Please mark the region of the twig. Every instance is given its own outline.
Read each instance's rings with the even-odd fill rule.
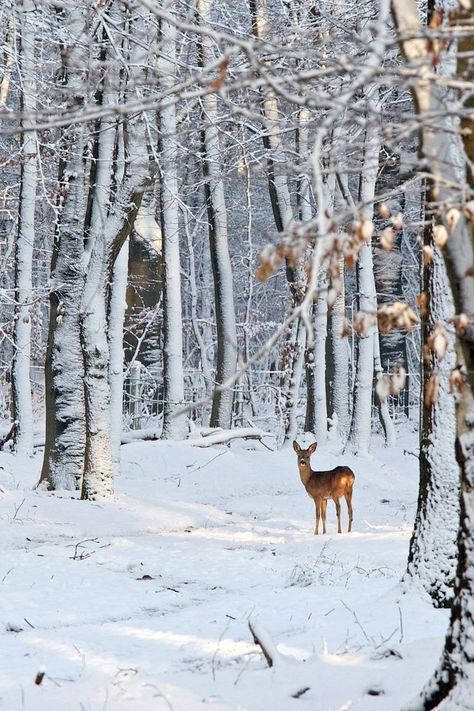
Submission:
[[[341,599],[340,601],[343,605],[353,616],[355,623],[358,625],[362,632],[365,638],[368,643],[371,643],[371,641],[365,630],[359,620],[355,612],[355,611],[348,607],[348,605]]]
[[[13,521],[15,520],[21,508],[25,502],[26,499],[24,497],[20,504],[16,507],[15,508],[15,512],[13,517],[12,520]]]
[[[269,667],[273,667],[280,659],[280,655],[268,632],[255,621],[250,618],[248,622],[249,629],[252,635],[255,644],[260,647]]]
[[[400,634],[399,643],[402,643],[404,637],[403,622],[402,612],[399,603],[398,605],[399,616],[400,624]]]

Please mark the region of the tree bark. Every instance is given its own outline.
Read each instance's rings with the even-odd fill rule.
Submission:
[[[184,439],[187,433],[187,417],[183,414],[178,414],[184,403],[183,343],[180,252],[179,237],[178,157],[176,131],[176,108],[174,102],[160,111],[160,127],[161,135],[160,144],[162,165],[161,172],[161,219],[163,242],[163,335],[164,341],[163,358],[164,400],[163,423],[163,437],[167,439]],[[163,19],[161,23],[162,41],[162,51],[161,68],[163,72],[163,88],[173,86],[176,67],[176,27]]]
[[[30,130],[34,122],[33,116],[36,109],[35,24],[35,7],[32,0],[23,0],[20,10],[21,14],[21,31],[20,64],[22,93],[21,106],[26,115],[23,124],[22,142],[21,183],[19,203],[18,228],[15,256],[15,295],[17,303],[15,311],[14,339],[15,347],[12,371],[12,385],[13,417],[17,424],[15,432],[15,447],[18,452],[31,456],[33,452],[33,415],[30,375],[31,340],[31,316],[33,251],[35,238],[35,213],[38,149],[36,131]]]
[[[460,526],[458,538],[458,560],[451,618],[440,665],[418,698],[406,707],[412,711],[430,711],[434,709],[446,711],[474,709],[472,690],[474,686],[474,612],[472,604],[474,597],[474,335],[474,253],[473,225],[460,213],[455,228],[451,230],[443,254],[452,291],[456,314],[465,314],[469,320],[467,328],[458,335],[457,349],[458,363],[465,363],[466,382],[458,395],[456,411],[457,415],[456,457],[461,473]],[[423,30],[415,0],[392,0],[392,14],[403,53],[408,64],[416,65],[416,80],[412,86],[416,109],[421,125],[421,153],[431,170],[430,201],[440,219],[449,229],[449,222],[446,217],[448,207],[459,204],[460,196],[456,187],[459,181],[452,156],[453,150],[452,135],[458,141],[454,128],[451,112],[446,104],[448,98],[441,87],[429,79],[433,65],[429,45],[422,36]],[[461,69],[463,80],[473,82],[473,69],[458,64],[458,75]],[[469,156],[469,138],[463,133],[464,154]],[[474,16],[474,2],[471,2],[470,17]],[[471,131],[474,123],[471,116],[470,125]]]
[[[223,180],[221,173],[221,151],[217,123],[218,118],[216,93],[207,93],[203,98],[203,108],[202,119],[204,126],[202,131],[203,153],[203,161],[211,259],[214,283],[217,342],[216,387],[214,391],[210,423],[211,427],[229,428],[232,423],[232,414],[234,395],[234,388],[221,388],[222,384],[234,375],[236,369],[238,348],[235,312],[232,269],[229,251],[227,213]],[[204,67],[213,57],[209,38],[203,36],[201,40],[201,63]],[[198,0],[197,7],[201,22],[209,22],[211,0]]]

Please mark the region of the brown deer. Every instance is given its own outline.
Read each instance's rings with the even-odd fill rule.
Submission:
[[[346,466],[340,466],[328,471],[312,471],[310,463],[310,458],[317,448],[317,442],[310,445],[307,449],[302,449],[295,440],[292,445],[297,455],[300,478],[309,496],[314,500],[316,508],[316,520],[315,535],[318,535],[320,518],[322,515],[323,534],[326,534],[326,518],[327,500],[332,499],[335,503],[338,522],[338,533],[341,533],[341,507],[339,501],[340,497],[344,496],[347,504],[349,517],[348,532],[351,532],[353,516],[352,503],[352,493],[355,476],[352,470]]]

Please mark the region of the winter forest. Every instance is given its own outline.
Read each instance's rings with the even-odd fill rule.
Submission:
[[[3,0],[0,8],[0,709],[7,711],[268,711],[474,711],[474,0],[28,0]]]

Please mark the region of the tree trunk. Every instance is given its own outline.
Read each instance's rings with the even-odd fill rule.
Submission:
[[[422,404],[422,422],[420,434],[420,483],[417,512],[414,531],[411,539],[407,571],[407,576],[423,587],[438,607],[448,607],[452,602],[457,553],[457,539],[459,515],[459,469],[455,456],[455,400],[449,384],[450,375],[456,364],[455,341],[448,322],[454,315],[454,307],[443,259],[439,251],[435,248],[433,261],[425,267],[424,291],[429,295],[428,316],[423,322],[423,343],[427,340],[434,327],[439,324],[445,327],[448,340],[446,355],[440,360],[433,352],[423,366],[423,393],[431,377],[438,377],[439,391],[436,403],[425,400]]]
[[[332,378],[332,417],[336,414],[337,422],[337,431],[342,441],[347,439],[349,428],[349,348],[347,336],[343,335],[343,330],[345,326],[345,299],[344,276],[344,265],[343,260],[339,266],[339,289],[334,303],[331,309],[331,316],[330,323],[333,369]]]
[[[374,374],[374,358],[379,351],[375,341],[378,337],[378,329],[376,323],[371,323],[359,338],[357,357],[354,402],[350,436],[350,442],[354,451],[360,453],[367,453],[370,446],[372,397]],[[363,219],[372,221],[374,216],[374,201],[381,143],[379,127],[371,123],[377,114],[377,98],[373,96],[368,99],[368,105],[371,110],[367,118],[368,122],[364,161],[361,177],[360,198],[363,205]],[[377,302],[373,263],[372,247],[370,239],[362,244],[357,263],[357,278],[359,297],[359,311],[370,319],[375,319],[377,312]],[[380,411],[385,433],[391,432],[391,424],[387,407]],[[376,92],[373,87],[367,91]]]
[[[84,218],[86,211],[85,178],[83,156],[88,130],[82,125],[67,128],[65,141],[67,161],[60,164],[59,177],[59,192],[61,199],[52,257],[49,332],[45,368],[46,412],[46,438],[40,485],[50,489],[71,489],[80,487],[83,472],[85,443],[84,408],[84,367],[80,341],[79,311],[84,282],[83,244],[84,236]],[[86,51],[88,40],[85,34],[89,16],[78,6],[72,9],[66,20],[71,37],[71,43],[63,53],[65,81],[68,93],[73,99],[79,111],[85,102],[83,67],[88,66]]]
[[[108,334],[110,354],[109,380],[110,394],[110,412],[112,463],[114,481],[120,470],[120,450],[123,421],[123,387],[124,381],[123,370],[124,364],[123,331],[126,307],[126,294],[128,275],[129,240],[127,238],[114,264],[109,305],[108,321],[109,325]]]
[[[22,94],[21,108],[26,114],[23,124],[22,143],[21,184],[19,203],[18,228],[15,257],[15,295],[17,303],[15,311],[14,338],[15,347],[12,371],[12,385],[13,417],[17,424],[15,432],[15,446],[17,451],[31,456],[33,452],[33,418],[30,373],[31,333],[32,267],[35,234],[35,210],[38,154],[36,131],[29,129],[34,122],[33,115],[36,109],[35,26],[34,3],[30,0],[23,0],[20,10],[21,14],[21,34],[20,63]]]
[[[324,275],[325,268],[320,269],[319,290],[313,308],[314,342],[306,351],[306,362],[307,388],[308,392],[305,430],[313,433],[318,444],[324,444],[327,439],[327,408],[326,385],[326,354],[327,320],[328,307],[327,302],[327,281]]]
[[[439,667],[418,698],[406,707],[412,711],[446,711],[474,709],[473,689],[474,685],[474,612],[472,602],[474,598],[474,332],[474,252],[473,225],[459,212],[459,218],[447,241],[444,257],[453,297],[456,314],[465,314],[469,321],[467,328],[457,335],[457,361],[465,364],[466,381],[457,398],[457,425],[456,457],[461,473],[460,524],[458,539],[458,560],[451,618]],[[416,64],[416,81],[412,86],[416,109],[421,122],[421,153],[429,167],[432,178],[430,196],[431,202],[442,206],[439,211],[440,218],[449,229],[446,213],[450,204],[458,205],[460,196],[456,188],[459,182],[453,155],[453,140],[458,141],[454,128],[451,109],[445,102],[449,99],[444,89],[425,77],[432,72],[432,56],[427,42],[421,37],[423,31],[415,0],[392,0],[392,13],[402,49],[408,64]],[[458,63],[458,72],[463,80],[473,82],[472,67]],[[461,40],[461,50],[472,52],[472,37]],[[463,134],[465,156],[469,156],[470,136]],[[471,2],[471,20],[474,13],[474,2]]]
[[[162,109],[160,114],[161,183],[161,219],[163,242],[163,329],[164,347],[163,358],[164,370],[163,374],[164,390],[163,437],[169,439],[184,439],[187,432],[187,417],[183,414],[178,414],[184,403],[183,339],[179,229],[178,160],[176,129],[176,105],[172,103]],[[176,62],[176,27],[163,19],[161,23],[162,39],[162,50],[161,68],[163,72],[163,88],[173,86],[175,80]]]
[[[214,283],[217,341],[216,388],[214,392],[210,423],[211,427],[229,428],[232,423],[232,414],[234,395],[234,388],[221,388],[220,386],[233,376],[236,370],[238,348],[233,287],[233,276],[229,251],[227,213],[223,180],[221,174],[221,151],[217,126],[218,115],[216,93],[207,93],[203,98],[203,161],[211,259]],[[213,59],[210,39],[204,36],[201,40],[201,62],[203,67]],[[198,0],[197,7],[201,22],[208,23],[210,12],[210,0]]]

